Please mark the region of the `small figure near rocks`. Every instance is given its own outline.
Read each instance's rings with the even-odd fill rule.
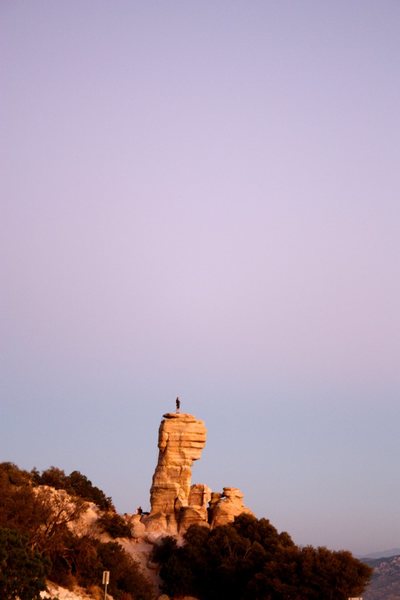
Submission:
[[[176,400],[176,413],[179,413],[180,411],[180,407],[181,403],[179,397],[177,397]]]
[[[143,513],[142,507],[140,505],[137,509],[137,513],[138,515],[142,515]]]

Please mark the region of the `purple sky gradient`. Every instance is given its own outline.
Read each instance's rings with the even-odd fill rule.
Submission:
[[[209,432],[207,447],[192,476],[218,490],[227,484],[243,488],[247,505],[304,544],[317,544],[364,553],[400,545],[400,481],[397,475],[400,450],[400,315],[400,5],[397,1],[277,2],[183,2],[81,1],[38,2],[4,0],[0,6],[0,259],[1,277],[0,314],[0,460],[11,460],[24,468],[56,466],[80,470],[112,496],[121,513],[146,505],[156,458],[157,429],[163,413],[174,408],[175,395],[180,394],[184,410],[204,419]]]

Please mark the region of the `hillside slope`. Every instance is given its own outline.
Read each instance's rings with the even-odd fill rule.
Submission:
[[[400,555],[392,557],[375,559],[364,559],[364,562],[374,568],[374,571],[371,582],[364,594],[364,600],[400,600]]]

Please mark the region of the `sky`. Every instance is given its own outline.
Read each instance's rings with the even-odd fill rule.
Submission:
[[[0,458],[26,469],[56,466],[68,472],[77,469],[112,497],[119,512],[133,512],[139,504],[148,509],[151,480],[157,460],[157,432],[163,414],[174,409],[179,394],[183,410],[205,421],[209,436],[201,460],[193,466],[193,482],[205,483],[217,492],[227,485],[243,489],[246,506],[292,536],[296,543],[348,550],[361,554],[400,546],[400,433],[400,229],[400,4],[395,0],[203,1],[1,0],[0,15]]]

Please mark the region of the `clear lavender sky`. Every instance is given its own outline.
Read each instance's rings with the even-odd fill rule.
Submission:
[[[1,0],[0,9],[1,280],[0,311],[1,374],[0,457],[24,467],[78,469],[113,498],[120,513],[148,506],[150,484],[157,457],[157,430],[163,413],[173,409],[176,395],[181,396],[183,410],[206,420],[209,441],[192,477],[217,491],[228,485],[243,488],[246,504],[302,544],[324,545],[364,553],[400,545],[400,369],[400,167],[400,4],[398,0],[272,1],[175,1]]]

